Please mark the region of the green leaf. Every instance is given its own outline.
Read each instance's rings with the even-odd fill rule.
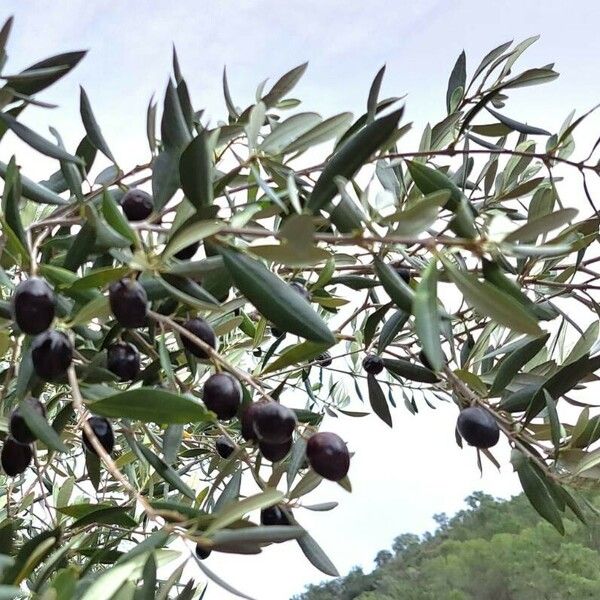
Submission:
[[[305,533],[304,529],[298,526],[282,525],[278,526],[274,525],[262,526],[223,530],[216,532],[213,536],[213,542],[217,550],[221,546],[225,546],[237,543],[257,544],[259,545],[285,542],[293,539],[297,539]]]
[[[378,351],[381,353],[395,338],[404,326],[408,320],[410,315],[402,310],[397,310],[384,324],[380,332],[378,342]]]
[[[131,507],[112,506],[104,505],[84,505],[91,508],[73,522],[70,527],[74,529],[92,524],[109,525],[118,525],[129,528],[136,527],[137,523],[130,515]],[[58,509],[62,512],[65,510]]]
[[[179,178],[179,169],[180,153],[173,149],[167,149],[160,153],[155,159],[153,164],[152,187],[152,193],[156,210],[162,209],[173,196],[179,187],[180,183]]]
[[[246,514],[253,511],[272,506],[280,502],[285,497],[283,493],[274,488],[267,488],[262,492],[235,503],[229,504],[221,511],[214,514],[215,518],[204,534],[208,536],[215,532],[225,528],[241,518]]]
[[[388,403],[382,390],[377,380],[373,374],[367,374],[367,380],[368,390],[370,403],[374,413],[385,423],[391,428],[393,426],[392,419]]]
[[[108,190],[103,190],[102,211],[108,225],[118,233],[135,245],[139,245],[139,241],[137,235],[131,226],[123,213],[119,208],[115,200]]]
[[[448,113],[454,112],[453,109],[451,100],[454,92],[459,88],[465,89],[466,81],[466,55],[463,49],[454,66],[449,79],[446,96],[446,101]]]
[[[37,203],[60,206],[68,204],[70,202],[52,191],[21,174],[22,195],[32,201]],[[6,179],[8,169],[8,165],[0,161],[0,177]]]
[[[278,328],[300,336],[310,341],[332,345],[335,341],[334,337],[322,319],[302,296],[259,262],[245,255],[226,248],[220,248],[219,251],[223,258],[226,267],[239,290],[259,311],[262,315],[273,323]]]
[[[558,415],[555,401],[549,393],[544,389],[544,394],[548,416],[548,419],[550,424],[551,436],[555,452],[558,456],[560,446],[561,432],[561,424]]]
[[[75,237],[65,256],[63,263],[62,268],[75,272],[86,260],[93,250],[96,238],[96,232],[91,222],[86,221],[81,228]]]
[[[304,134],[322,121],[321,117],[316,113],[307,112],[294,115],[274,126],[272,132],[265,136],[259,147],[262,152],[275,155],[280,154],[288,146],[297,140]]]
[[[107,296],[100,295],[91,300],[82,307],[79,310],[69,321],[69,326],[74,327],[78,325],[84,325],[96,318],[101,320],[105,320],[110,316],[111,312]]]
[[[419,382],[428,383],[437,383],[439,380],[435,373],[429,369],[404,359],[395,359],[383,358],[385,368],[392,373],[400,377]]]
[[[564,535],[564,528],[560,514],[546,481],[536,468],[530,463],[528,459],[519,452],[519,456],[516,459],[512,459],[515,464],[516,470],[524,492],[535,510],[545,519],[554,526],[561,535]]]
[[[339,577],[339,573],[335,566],[314,539],[307,533],[306,533],[297,540],[299,546],[306,557],[316,568],[327,575],[334,577]]]
[[[391,266],[385,263],[376,256],[374,263],[375,272],[386,292],[397,306],[406,313],[411,314],[414,297],[414,292],[410,286],[401,278]]]
[[[281,352],[280,356],[270,363],[262,372],[262,374],[277,371],[292,365],[298,365],[298,369],[302,368],[302,363],[312,360],[327,350],[332,345],[306,341],[299,344],[294,345],[287,348]]]
[[[68,450],[60,439],[56,432],[42,415],[33,408],[29,402],[24,401],[19,404],[19,409],[28,427],[36,437],[49,448],[58,452],[67,452]]]
[[[530,221],[505,237],[503,241],[508,243],[523,242],[532,242],[536,240],[538,236],[543,235],[553,230],[563,226],[572,221],[578,213],[578,209],[566,208],[554,212],[537,218]]]
[[[441,190],[445,190],[450,193],[450,197],[447,202],[446,207],[451,210],[456,210],[464,196],[455,183],[448,178],[445,174],[437,170],[433,169],[422,163],[408,160],[406,162],[410,174],[417,188],[425,195],[432,194]]]
[[[185,496],[195,501],[195,493],[179,476],[176,471],[147,447],[139,443],[137,447],[149,464],[153,467],[163,480],[179,491]]]
[[[414,327],[422,348],[434,371],[440,371],[444,363],[444,357],[441,346],[440,335],[440,324],[437,297],[437,265],[434,258],[427,266],[418,285],[414,298],[412,311],[415,318]]]
[[[2,209],[4,213],[4,217],[8,226],[18,239],[24,249],[28,248],[27,239],[21,218],[21,184],[19,172],[16,163],[15,158],[13,155],[7,168],[4,188],[2,198]]]
[[[248,123],[245,129],[248,142],[248,146],[251,151],[255,150],[257,146],[257,142],[260,131],[265,121],[266,107],[263,102],[258,102],[250,111]]]
[[[191,140],[191,135],[181,105],[177,92],[173,84],[172,80],[169,80],[165,95],[161,125],[161,133],[162,141],[167,151],[172,150],[180,152],[188,145]]]
[[[337,194],[336,177],[341,176],[350,180],[356,173],[370,158],[376,152],[388,141],[396,129],[404,109],[402,108],[369,124],[345,142],[329,159],[314,187],[307,205],[307,209],[315,213],[326,206]]]
[[[182,424],[202,422],[210,420],[210,416],[203,404],[193,397],[176,394],[163,389],[149,388],[137,388],[128,390],[88,403],[88,407],[93,413],[108,417],[125,418],[148,422],[164,424]]]
[[[194,206],[198,210],[213,204],[213,171],[212,160],[208,145],[207,135],[204,129],[197,137],[192,140],[182,154],[179,163],[179,170],[181,186],[187,198]]]
[[[550,132],[540,128],[521,123],[506,116],[486,106],[487,111],[498,119],[502,123],[513,130],[524,134],[533,135],[543,135],[550,136]]]
[[[352,114],[347,112],[329,118],[320,123],[302,135],[283,149],[283,154],[297,153],[301,153],[317,145],[335,138],[347,129],[352,119]]]
[[[81,158],[72,155],[67,152],[58,146],[50,142],[18,121],[8,113],[0,112],[0,122],[10,128],[15,135],[32,148],[45,155],[56,159],[74,163],[82,164]]]
[[[496,373],[493,384],[490,390],[490,396],[495,396],[501,394],[519,371],[522,367],[538,354],[549,338],[549,334],[547,334],[529,341],[522,346],[518,347],[505,357],[500,364]]]
[[[214,220],[192,222],[189,226],[184,226],[177,230],[169,240],[166,245],[161,257],[165,260],[173,256],[181,250],[194,243],[216,234],[227,225],[222,221]]]
[[[80,85],[80,114],[89,140],[94,147],[105,155],[110,160],[116,164],[116,161],[105,140],[98,124],[94,116],[90,102],[84,88]]]
[[[460,290],[468,304],[474,308],[479,314],[492,318],[495,322],[516,331],[538,336],[542,334],[536,319],[514,298],[487,282],[480,282],[474,275],[458,270],[447,258],[442,258],[447,274]]]
[[[273,107],[276,104],[287,94],[294,88],[303,75],[309,63],[305,62],[286,73],[275,83],[269,92],[261,99],[267,108]]]
[[[450,197],[450,192],[447,190],[439,190],[441,191],[431,193],[420,200],[408,209],[393,215],[393,219],[396,223],[394,233],[397,235],[413,236],[421,233],[433,224],[438,219],[440,208],[446,205]]]
[[[385,74],[386,67],[385,65],[380,68],[373,81],[369,91],[367,102],[367,117],[366,122],[370,123],[374,121],[377,111],[378,99],[384,74]]]
[[[112,282],[122,278],[132,270],[128,267],[106,267],[97,270],[93,270],[83,277],[75,280],[70,287],[73,290],[85,290],[91,288],[101,288]]]

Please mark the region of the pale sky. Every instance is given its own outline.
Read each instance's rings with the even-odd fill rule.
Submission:
[[[15,14],[7,71],[12,73],[42,58],[64,51],[85,48],[91,51],[75,71],[39,98],[61,105],[53,111],[29,108],[23,120],[45,136],[48,124],[57,127],[71,151],[82,135],[78,109],[78,85],[84,84],[105,137],[122,167],[128,168],[146,160],[145,111],[152,92],[161,99],[171,66],[171,43],[175,43],[195,108],[205,107],[214,122],[225,116],[220,81],[223,65],[227,64],[233,98],[240,107],[252,102],[256,85],[268,76],[273,82],[280,74],[309,59],[309,69],[294,94],[304,100],[303,110],[317,110],[325,116],[346,110],[361,114],[372,78],[382,64],[388,64],[382,95],[407,95],[405,119],[412,120],[419,135],[425,121],[436,122],[445,115],[445,91],[449,73],[461,49],[467,50],[467,67],[472,69],[487,51],[505,41],[542,33],[542,39],[526,52],[522,65],[532,67],[555,61],[561,77],[549,85],[514,92],[506,113],[554,131],[573,107],[582,113],[600,100],[600,84],[595,59],[600,53],[600,5],[594,1],[418,0],[316,0],[292,1],[138,0],[94,2],[87,0],[2,0],[0,18]],[[504,464],[501,474],[488,465],[480,478],[473,450],[459,450],[454,442],[455,407],[446,404],[434,412],[424,407],[418,416],[411,416],[403,407],[395,410],[393,432],[375,418],[328,420],[323,427],[342,434],[355,454],[350,474],[355,490],[350,496],[334,484],[323,483],[312,500],[339,500],[341,506],[328,513],[299,512],[298,520],[310,530],[343,574],[357,564],[370,571],[376,551],[390,546],[394,536],[407,531],[418,533],[434,528],[433,513],[454,513],[468,494],[477,489],[505,497],[519,491],[504,445],[498,453]],[[323,579],[292,543],[270,548],[258,557],[212,555],[206,565],[243,591],[261,600],[283,600],[303,590],[303,585]],[[0,156],[4,159],[15,151],[25,174],[38,179],[49,175],[55,163],[23,151],[9,136],[0,145]],[[232,596],[211,583],[205,600],[230,600]]]

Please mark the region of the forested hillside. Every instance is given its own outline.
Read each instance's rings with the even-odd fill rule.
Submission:
[[[600,598],[600,521],[591,514],[588,528],[573,519],[565,519],[566,533],[564,537],[536,514],[523,494],[508,501],[499,500],[478,491],[466,499],[467,508],[449,519],[445,514],[435,515],[437,531],[422,536],[406,533],[396,537],[391,550],[381,550],[375,559],[376,567],[372,573],[366,574],[359,568],[355,568],[346,576],[319,586],[309,586],[306,592],[293,600],[555,600]]]

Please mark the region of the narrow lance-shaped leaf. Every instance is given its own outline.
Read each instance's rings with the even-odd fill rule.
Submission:
[[[101,130],[94,116],[90,102],[84,88],[80,86],[80,113],[88,138],[95,148],[101,152],[110,160],[114,163],[117,163],[105,140]]]
[[[423,350],[434,371],[440,371],[444,362],[444,357],[441,346],[439,313],[437,299],[437,266],[436,261],[432,260],[423,272],[422,277],[415,294],[412,311],[415,317],[415,329]]]
[[[412,313],[412,305],[414,297],[414,292],[410,286],[404,282],[404,281],[392,267],[376,257],[374,262],[375,272],[381,284],[394,303],[402,310],[407,313]]]
[[[166,482],[178,490],[185,496],[193,500],[195,499],[195,493],[179,476],[176,471],[155,454],[151,450],[145,446],[140,444],[138,447],[144,457],[148,462]]]
[[[324,322],[305,299],[288,285],[259,262],[245,255],[226,248],[220,248],[219,251],[223,257],[225,265],[237,287],[248,300],[258,309],[260,313],[274,324],[278,328],[300,336],[310,341],[328,344],[333,344],[335,340],[332,333]]]
[[[390,410],[387,401],[379,383],[373,374],[368,374],[367,380],[370,404],[375,414],[391,428],[393,425]]]
[[[213,202],[213,174],[212,161],[208,146],[208,140],[204,129],[188,146],[183,152],[179,162],[179,170],[181,185],[184,192],[188,200],[199,210],[203,207],[210,206]]]
[[[315,185],[307,205],[308,210],[315,212],[325,207],[334,197],[337,193],[336,176],[342,176],[349,180],[354,176],[361,166],[365,164],[369,158],[388,141],[396,129],[404,110],[402,107],[401,109],[374,121],[350,138],[331,156]]]

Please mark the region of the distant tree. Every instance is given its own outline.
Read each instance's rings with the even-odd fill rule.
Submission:
[[[298,109],[301,101],[290,95],[307,68],[300,64],[269,86],[261,83],[248,106],[236,105],[223,72],[224,118],[207,115],[194,103],[174,51],[173,72],[160,107],[151,99],[146,116],[147,156],[115,157],[83,86],[79,95],[83,138],[76,146],[52,128],[50,137],[33,131],[23,121],[31,107],[49,107],[41,93],[76,67],[86,52],[64,52],[16,73],[7,66],[10,18],[0,31],[0,138],[10,161],[0,164],[3,183],[0,217],[0,440],[0,588],[2,596],[59,599],[194,598],[206,586],[179,566],[170,574],[167,565],[182,557],[215,582],[242,595],[205,565],[212,552],[255,554],[270,544],[294,542],[323,574],[338,576],[335,566],[302,525],[303,510],[330,510],[335,504],[314,505],[309,494],[319,485],[352,489],[349,446],[334,431],[322,431],[323,416],[359,418],[372,411],[390,428],[400,405],[413,414],[444,401],[455,404],[457,419],[448,424],[459,445],[469,444],[480,466],[498,464],[493,450],[502,435],[512,449],[511,462],[533,507],[560,532],[572,513],[583,521],[588,508],[574,491],[599,477],[600,416],[581,391],[598,387],[598,218],[593,184],[600,171],[597,145],[575,158],[574,132],[591,121],[573,113],[553,132],[524,122],[508,104],[512,92],[556,79],[552,65],[517,71],[517,61],[533,40],[494,48],[468,76],[463,52],[450,73],[443,114],[424,128],[418,147],[408,147],[405,136],[411,128],[397,97],[379,98],[385,67],[373,79],[363,114],[326,116]],[[455,522],[438,516],[444,534],[400,539],[393,545],[398,560],[421,560],[422,547],[440,553],[421,565],[435,571],[461,552],[451,579],[428,574],[427,586],[461,597],[480,581],[492,596],[497,593],[497,572],[477,574],[469,561],[492,562],[494,552],[508,552],[505,538],[476,540],[462,546],[450,533]],[[32,151],[56,161],[43,181],[35,181],[18,166],[14,135]],[[496,516],[494,503],[482,495],[461,519],[491,535],[482,514]],[[371,589],[374,581],[358,571],[334,593],[350,599]],[[582,552],[572,586],[583,594],[595,589],[587,552]],[[541,546],[511,525],[524,557]],[[410,580],[392,583],[407,590],[429,572],[410,566]],[[549,595],[560,585],[559,573],[547,560]],[[541,565],[514,582],[527,595],[526,577],[543,578]],[[385,461],[388,477],[399,477],[396,461]],[[127,99],[115,97],[114,111],[129,111]],[[354,453],[373,440],[347,440]],[[556,545],[545,527],[538,530]]]
[[[377,567],[381,567],[388,563],[393,557],[393,554],[387,550],[380,550],[377,554],[374,560]]]

